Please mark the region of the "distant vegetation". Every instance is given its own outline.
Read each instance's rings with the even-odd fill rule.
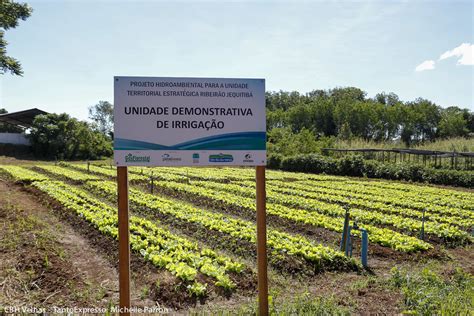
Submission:
[[[98,159],[104,156],[108,156],[112,155],[112,146],[111,139],[100,131],[94,124],[72,118],[64,113],[62,114],[56,114],[38,115],[35,119],[29,135],[28,136],[31,142],[35,156],[43,158],[56,159],[65,159],[69,160],[76,159]]]
[[[286,156],[298,154],[320,153],[323,147],[349,148],[412,147],[433,149],[431,143],[436,141],[456,138],[454,151],[472,150],[472,136],[474,136],[474,112],[454,106],[443,108],[428,100],[419,98],[414,101],[402,102],[396,94],[379,93],[373,98],[368,98],[366,92],[354,87],[347,87],[328,90],[317,90],[304,94],[297,92],[267,92],[266,98],[267,116],[268,146],[269,153],[274,153]],[[451,141],[444,141],[439,149],[453,151]]]
[[[463,152],[474,151],[474,112],[456,107],[443,108],[428,100],[420,98],[410,102],[403,102],[393,93],[379,93],[373,98],[368,98],[365,92],[358,88],[347,87],[328,90],[317,90],[304,94],[297,92],[266,92],[267,124],[267,148],[269,155],[278,155],[280,158],[308,154],[323,154],[322,148],[411,148]],[[89,117],[92,123],[81,122],[71,118],[65,114],[49,116],[50,123],[41,116],[35,123],[31,136],[36,156],[63,159],[94,159],[112,154],[113,124],[113,105],[106,101],[101,101],[89,108]],[[75,130],[66,130],[60,131],[63,125],[53,128],[46,123],[56,124],[65,120],[73,120],[68,123]],[[81,137],[72,137],[70,133],[80,133]]]
[[[365,159],[360,155],[349,154],[341,158],[328,157],[317,154],[302,154],[285,157],[277,154],[273,154],[268,157],[267,166],[271,169],[281,169],[286,171],[312,173],[319,174],[323,173],[333,175],[388,179],[393,180],[403,180],[413,182],[417,182],[474,188],[474,177],[472,170],[456,170],[437,168],[411,162],[397,163],[389,162],[385,163],[378,161]]]
[[[454,138],[440,139],[430,142],[420,143],[410,147],[414,149],[443,151],[450,152],[454,151],[457,152],[474,152],[474,139],[467,137],[452,137]],[[405,144],[397,142],[377,142],[369,140],[369,141],[359,138],[355,138],[348,140],[338,139],[331,144],[336,148],[342,149],[357,148],[378,148],[382,149],[405,148]]]

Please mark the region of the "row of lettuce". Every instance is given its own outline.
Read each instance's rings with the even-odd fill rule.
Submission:
[[[191,294],[198,296],[206,295],[207,284],[198,281],[198,273],[208,276],[213,281],[215,286],[221,287],[226,290],[231,290],[237,286],[231,277],[231,273],[240,274],[246,269],[244,265],[225,256],[219,255],[214,251],[208,248],[198,246],[198,244],[180,236],[173,234],[157,221],[153,222],[137,216],[130,216],[130,242],[132,249],[141,254],[144,258],[160,268],[166,269],[185,283]],[[36,181],[31,184],[58,202],[66,209],[76,213],[80,217],[88,222],[102,233],[118,240],[118,217],[115,209],[93,197],[84,191],[59,181]]]
[[[186,203],[144,192],[138,189],[131,188],[129,194],[129,201],[137,212],[142,211],[146,214],[161,214],[163,219],[171,218],[183,222],[201,225],[203,230],[214,230],[252,244],[256,244],[256,226],[254,221],[248,221],[199,208]],[[278,253],[295,255],[307,260],[309,264],[314,266],[314,270],[323,270],[327,268],[344,267],[348,265],[344,263],[345,258],[341,253],[320,245],[316,245],[302,236],[297,236],[270,229],[267,238],[268,246]],[[87,174],[90,178],[85,179],[84,186],[89,191],[109,199],[112,203],[116,201],[117,188],[116,183],[100,179],[92,174]],[[37,168],[72,181],[78,181],[77,171],[71,168],[49,165],[44,165]],[[169,183],[187,185],[183,183],[170,181],[160,181],[156,184]],[[175,224],[174,220],[169,222]],[[330,259],[327,263],[325,259]]]
[[[336,232],[341,232],[345,209],[342,205],[350,206],[351,218],[368,230],[371,242],[400,251],[407,252],[431,249],[431,244],[417,238],[422,228],[427,235],[449,242],[462,243],[471,241],[471,237],[467,231],[474,225],[474,215],[472,211],[473,199],[469,193],[435,188],[427,188],[416,186],[411,188],[431,193],[420,195],[419,192],[406,191],[397,184],[377,182],[366,185],[349,178],[336,178],[334,182],[327,176],[271,172],[267,193],[267,211],[270,216],[278,217],[287,221],[314,227],[324,228]],[[244,212],[251,218],[255,208],[255,191],[252,171],[247,169],[234,169],[228,168],[216,169],[169,168],[159,169],[131,167],[130,180],[147,183],[152,175],[155,179],[164,181],[155,181],[153,186],[166,192],[177,194],[182,198],[191,197],[196,201],[218,208],[223,206]],[[94,181],[101,180],[103,176],[113,177],[117,174],[115,168],[80,164],[67,167],[48,165],[40,167],[46,171],[76,181]],[[425,200],[418,200],[421,195]]]
[[[239,287],[240,280],[250,275],[254,283],[254,273],[244,264],[221,254],[210,248],[201,246],[185,233],[177,235],[170,232],[167,228],[168,224],[179,222],[189,228],[193,225],[201,231],[213,231],[227,238],[223,240],[233,240],[236,246],[249,245],[242,251],[255,255],[256,227],[254,222],[227,216],[173,200],[146,193],[133,187],[130,191],[130,201],[133,213],[130,219],[131,245],[133,250],[158,267],[169,271],[182,281],[192,296],[205,296],[209,290],[207,282],[226,291],[231,291]],[[59,166],[45,165],[35,167],[36,170],[15,166],[0,166],[1,172],[18,183],[28,183],[61,204],[64,209],[74,213],[89,223],[104,235],[117,239],[117,213],[112,203],[104,203],[95,196],[100,196],[111,201],[116,202],[116,183],[107,181],[93,174]],[[277,268],[287,268],[281,262],[292,264],[298,260],[304,263],[300,272],[347,269],[358,269],[354,260],[346,257],[340,252],[313,242],[301,236],[290,234],[273,229],[268,230],[268,246],[273,258],[270,262]],[[229,249],[224,243],[220,248]],[[159,221],[160,215],[165,221]]]
[[[381,196],[388,188],[375,186],[371,192],[362,194],[342,192],[328,188],[336,185],[342,191],[349,183],[342,178],[332,182],[325,176],[310,176],[298,173],[293,181],[286,181],[288,173],[275,173],[270,175],[267,193],[267,211],[269,215],[278,217],[288,221],[312,227],[320,227],[336,232],[341,232],[345,210],[342,205],[350,206],[351,217],[370,232],[369,237],[371,242],[400,251],[408,252],[431,249],[429,244],[417,238],[422,228],[427,235],[451,243],[461,244],[471,240],[470,234],[466,232],[474,224],[474,215],[472,211],[472,198],[463,192],[416,187],[419,190],[435,191],[422,196],[433,196],[426,201],[420,202],[414,207],[408,208],[410,204],[398,202],[405,200],[417,203],[415,195],[408,198],[408,192],[396,189],[399,197],[395,199],[390,198],[393,194]],[[254,181],[248,180],[253,174],[247,169],[185,169],[177,168],[155,169],[131,168],[131,178],[138,176],[149,182],[151,173],[161,181],[155,181],[154,186],[180,195],[181,199],[192,196],[197,202],[210,201],[213,207],[218,208],[224,206],[246,211],[249,216],[254,213],[255,208]],[[117,173],[114,169],[88,166],[90,173],[84,173],[85,165],[74,165],[80,172],[55,166],[45,166],[41,168],[60,175],[68,174],[69,179],[78,179],[82,173],[84,180],[98,180],[97,174],[112,177]],[[450,202],[443,206],[439,196],[446,196],[445,200]],[[374,195],[374,190],[380,190],[379,195]],[[208,181],[199,181],[199,177]],[[417,209],[423,207],[424,212]],[[225,178],[228,183],[222,183]],[[449,193],[451,198],[447,199]]]
[[[451,205],[454,207],[461,207],[456,201],[470,201],[469,210],[474,206],[474,196],[469,192],[458,191],[450,189],[422,185],[380,180],[373,180],[369,181],[359,178],[352,178],[317,174],[297,173],[272,170],[267,170],[266,177],[268,181],[281,183],[296,182],[303,184],[314,185],[319,186],[324,183],[329,184],[331,188],[339,190],[347,190],[351,186],[351,192],[355,192],[368,193],[367,196],[372,196],[375,192],[379,195],[386,196],[387,191],[391,195],[395,193],[402,194],[404,199],[410,198],[410,202],[425,201],[431,203]],[[195,179],[226,183],[232,181],[236,181],[255,180],[255,170],[246,168],[204,168],[174,167],[146,168],[140,167],[128,167],[132,174],[141,174],[149,177],[152,175],[158,178],[164,175],[170,176],[179,176],[179,178],[171,181],[186,182],[186,179]],[[82,165],[73,165],[76,167],[86,168]],[[427,204],[422,207],[431,206]]]
[[[350,207],[351,217],[370,231],[369,238],[372,242],[406,252],[429,249],[430,245],[412,236],[419,236],[422,226],[426,234],[451,243],[463,243],[471,240],[467,230],[474,225],[474,215],[471,209],[474,204],[467,194],[438,189],[430,194],[422,194],[398,190],[386,195],[387,188],[374,186],[364,193],[365,186],[352,180],[329,181],[327,177],[317,178],[306,175],[296,174],[294,181],[285,181],[284,174],[271,174],[267,189],[267,210],[270,215],[311,226],[321,227],[340,233],[345,210],[342,204]],[[168,178],[179,177],[172,181],[156,181],[153,186],[186,196],[192,196],[194,201],[210,201],[215,208],[224,205],[251,213],[255,210],[255,182],[251,180],[252,174],[246,169],[192,169],[172,168],[156,169],[131,168],[130,174],[150,175],[154,171],[154,176],[161,180],[161,176]],[[104,175],[113,176],[106,168],[95,167],[94,172]],[[413,187],[419,189],[431,191],[435,188]],[[74,165],[75,168],[83,169],[85,165]],[[425,201],[418,201],[419,196],[425,197]],[[457,199],[452,197],[458,193]],[[221,183],[226,179],[228,183]]]

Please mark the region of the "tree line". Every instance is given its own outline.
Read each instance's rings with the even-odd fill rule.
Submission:
[[[304,94],[297,92],[266,92],[267,126],[267,146],[270,154],[279,154],[285,156],[320,152],[322,147],[332,147],[337,139],[361,138],[368,141],[383,142],[403,141],[408,146],[443,138],[458,137],[472,137],[474,133],[474,112],[456,107],[443,108],[428,100],[420,98],[409,102],[403,102],[393,93],[379,93],[373,98],[368,98],[366,92],[353,87],[317,90]],[[36,118],[30,131],[29,136],[37,156],[62,159],[94,159],[112,154],[113,127],[113,105],[106,101],[101,101],[88,109],[91,122],[79,121],[66,114],[55,114],[41,115]],[[0,125],[0,130],[13,127]]]
[[[304,94],[296,92],[266,92],[267,121],[267,131],[271,131],[275,128],[288,128],[294,133],[298,133],[305,129],[311,131],[315,137],[328,136],[336,136],[342,138],[356,137],[373,141],[391,141],[399,139],[409,146],[413,144],[428,141],[433,141],[439,138],[447,138],[460,136],[465,137],[474,132],[474,112],[454,106],[443,108],[428,100],[419,98],[414,101],[404,102],[394,93],[379,93],[373,98],[368,98],[366,92],[358,88],[351,87],[326,90],[317,90]]]

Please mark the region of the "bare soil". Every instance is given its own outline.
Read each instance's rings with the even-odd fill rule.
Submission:
[[[106,306],[110,302],[115,302],[118,296],[116,270],[107,263],[88,243],[70,227],[59,221],[51,212],[32,197],[21,191],[19,187],[0,180],[0,222],[2,227],[0,234],[2,242],[0,250],[1,274],[0,304],[9,306],[26,304],[38,306],[71,306]]]

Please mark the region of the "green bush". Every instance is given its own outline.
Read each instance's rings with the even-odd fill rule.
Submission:
[[[289,157],[282,159],[281,164],[281,169],[288,171],[300,172],[313,173],[327,173],[334,174],[334,172],[337,172],[337,166],[336,162],[333,158],[327,157],[322,156],[317,154],[309,154],[307,155],[301,155]]]
[[[270,154],[267,158],[267,167],[270,169],[279,169],[281,168],[281,164],[283,157],[282,155],[276,154]]]
[[[411,163],[399,164],[387,164],[373,160],[364,160],[361,155],[348,155],[340,159],[336,159],[316,154],[304,154],[288,157],[284,157],[277,155],[270,155],[268,166],[271,169],[281,169],[287,171],[313,173],[323,173],[335,175],[350,176],[365,176],[369,178],[377,178],[393,180],[401,180],[417,182],[424,182],[434,184],[457,186],[470,188],[474,187],[474,174],[472,171],[442,170]]]
[[[469,171],[447,170],[442,170],[430,169],[430,172],[425,173],[424,181],[435,184],[448,184],[452,183],[455,185],[471,188],[474,187],[474,173]]]
[[[347,155],[337,161],[338,174],[350,176],[355,176],[359,177],[364,175],[365,174],[365,170],[364,159],[362,156],[358,155]]]

